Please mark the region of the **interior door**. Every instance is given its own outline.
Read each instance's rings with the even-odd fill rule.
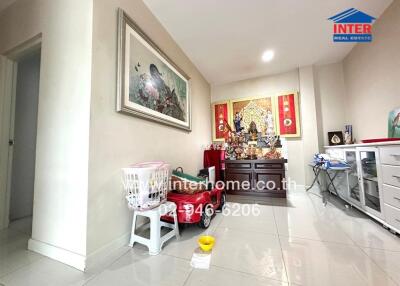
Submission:
[[[36,140],[38,107],[40,68],[40,50],[19,60],[18,64],[16,88],[15,109],[13,129],[13,136],[9,139],[13,149],[10,201],[10,208],[9,217],[10,221],[16,220],[22,218],[32,216],[33,208],[34,179],[35,175]]]
[[[12,96],[14,84],[13,80],[14,76],[15,68],[14,62],[5,57],[0,55],[0,129],[0,230],[8,227],[9,219],[9,191],[8,184],[11,172],[9,172],[10,159],[9,136],[11,120],[12,100]]]

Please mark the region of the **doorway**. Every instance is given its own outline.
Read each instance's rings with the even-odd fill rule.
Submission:
[[[13,131],[13,136],[8,143],[12,146],[12,158],[10,190],[9,222],[12,223],[18,220],[25,220],[30,221],[33,213],[33,200],[35,169],[36,145],[37,123],[40,73],[40,49],[30,54],[25,56],[17,61],[14,116]]]
[[[16,228],[26,234],[31,235],[34,198],[37,123],[38,115],[39,91],[41,55],[41,45],[37,38],[16,49],[5,57],[1,55],[0,70],[0,80],[4,88],[0,91],[1,95],[0,106],[2,113],[1,118],[0,135],[1,139],[0,150],[0,228]]]

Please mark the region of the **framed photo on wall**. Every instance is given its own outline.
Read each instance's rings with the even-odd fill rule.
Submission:
[[[118,66],[117,99],[117,111],[183,129],[187,131],[191,131],[191,101],[189,83],[189,77],[170,59],[158,47],[135,23],[122,9],[118,9]]]
[[[221,102],[217,102],[212,104],[212,115],[213,137],[213,141],[224,141],[224,135],[225,123],[229,121],[231,117],[230,106],[229,101],[223,101]]]
[[[285,95],[280,95],[276,97],[277,105],[277,134],[283,137],[300,137],[301,135],[300,120],[299,101],[297,92],[292,92],[294,93],[289,93]]]

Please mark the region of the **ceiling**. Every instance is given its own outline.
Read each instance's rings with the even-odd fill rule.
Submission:
[[[348,54],[354,45],[349,43],[332,43],[332,23],[326,19],[350,8],[355,8],[378,18],[393,0],[336,0],[332,1],[314,0],[170,0],[143,0],[149,8],[208,81],[212,84],[220,84],[265,75],[281,73],[302,66],[314,64],[324,64],[340,61]],[[272,48],[275,52],[275,57],[271,62],[265,63],[261,61],[262,52]]]

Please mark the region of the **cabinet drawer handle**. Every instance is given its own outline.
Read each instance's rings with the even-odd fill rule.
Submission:
[[[399,179],[400,179],[400,176],[396,175],[392,175],[392,177]]]
[[[395,220],[400,223],[400,220],[396,218]]]
[[[400,157],[400,154],[390,154],[390,156],[396,157]]]

